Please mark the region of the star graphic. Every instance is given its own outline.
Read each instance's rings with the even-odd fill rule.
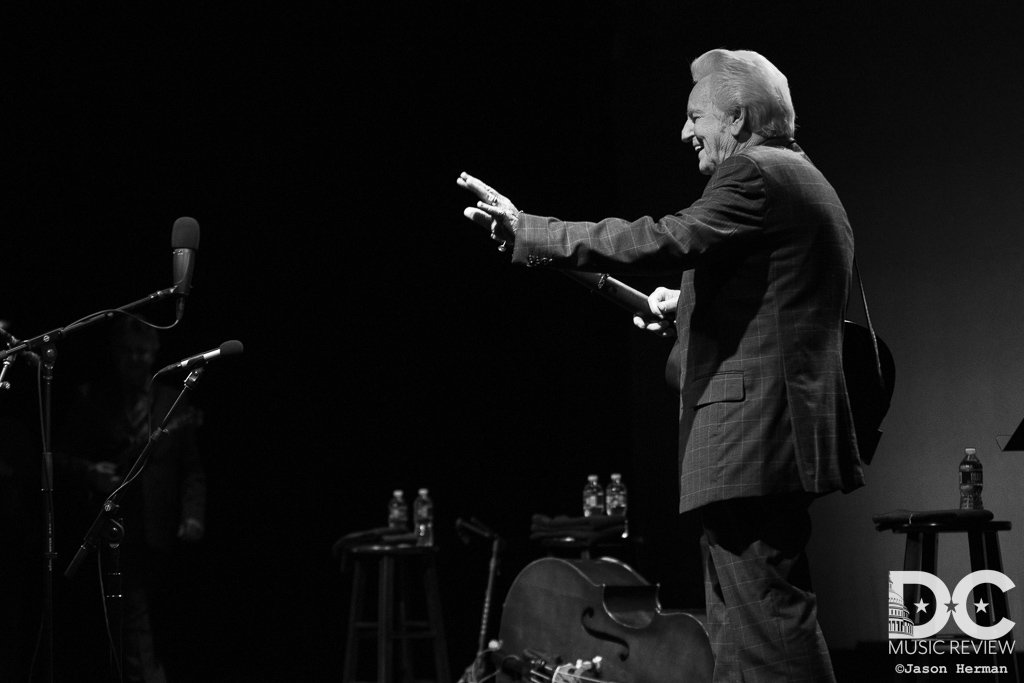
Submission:
[[[945,604],[945,608],[946,607],[948,612],[955,612],[956,609],[958,605],[951,600],[950,602]]]
[[[923,599],[919,599],[919,602],[914,604],[917,608],[917,612],[922,612],[927,610],[929,603],[924,602]]]
[[[976,612],[987,612],[987,608],[988,604],[981,600],[975,604]]]

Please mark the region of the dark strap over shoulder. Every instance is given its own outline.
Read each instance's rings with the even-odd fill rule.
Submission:
[[[857,265],[856,258],[853,259],[853,270],[859,287],[865,318],[872,342],[876,368],[880,384],[883,390],[888,393],[891,393],[891,388],[887,386],[882,368],[882,364],[879,349],[878,339],[872,324],[862,279]]]

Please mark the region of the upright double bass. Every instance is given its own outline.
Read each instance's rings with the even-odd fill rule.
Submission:
[[[561,683],[601,681],[609,683],[706,683],[712,681],[714,661],[707,632],[697,619],[682,611],[662,611],[657,594],[657,586],[652,586],[627,565],[614,559],[572,560],[545,557],[527,566],[515,579],[504,604],[498,648],[491,652],[498,682]]]

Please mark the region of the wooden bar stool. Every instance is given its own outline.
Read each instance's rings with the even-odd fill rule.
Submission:
[[[1013,525],[1008,521],[994,521],[982,518],[952,518],[941,521],[934,521],[940,514],[927,513],[916,513],[904,522],[896,522],[886,526],[895,533],[906,535],[904,571],[922,571],[937,575],[938,561],[938,538],[940,534],[957,533],[967,533],[968,539],[972,572],[986,569],[1002,572],[1003,568],[998,535],[1002,531],[1010,531]],[[975,618],[979,626],[990,626],[998,623],[1004,618],[1010,619],[1006,596],[992,584],[985,583],[974,588],[974,598],[989,605],[991,611],[976,613]],[[1013,652],[1004,652],[1000,647],[999,654],[993,655],[993,665],[1000,668],[1004,665],[1008,673],[1004,675],[997,674],[995,680],[1019,683],[1019,673]],[[916,583],[908,586],[910,595],[908,604],[916,604],[921,598],[922,587]],[[1011,631],[999,641],[1009,644],[1015,642]],[[915,517],[927,521],[915,521]]]
[[[352,563],[352,590],[342,683],[356,683],[360,639],[375,637],[377,657],[377,683],[395,683],[394,646],[397,640],[402,666],[402,680],[408,683],[429,680],[439,683],[450,683],[447,647],[443,628],[436,560],[437,548],[411,545],[360,545],[347,548],[348,558]],[[436,679],[416,679],[413,675],[411,641],[423,639],[431,641]],[[409,574],[422,567],[424,598],[426,610],[426,619],[411,619],[409,612],[412,595],[409,585]],[[364,614],[367,572],[375,562],[378,572],[376,613],[370,619]]]

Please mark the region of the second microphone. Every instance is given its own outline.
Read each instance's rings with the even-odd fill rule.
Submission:
[[[177,370],[189,370],[203,365],[222,356],[228,356],[242,353],[243,349],[242,343],[237,340],[230,340],[223,343],[218,347],[209,351],[189,357],[178,362],[164,367],[156,373],[158,375]]]

